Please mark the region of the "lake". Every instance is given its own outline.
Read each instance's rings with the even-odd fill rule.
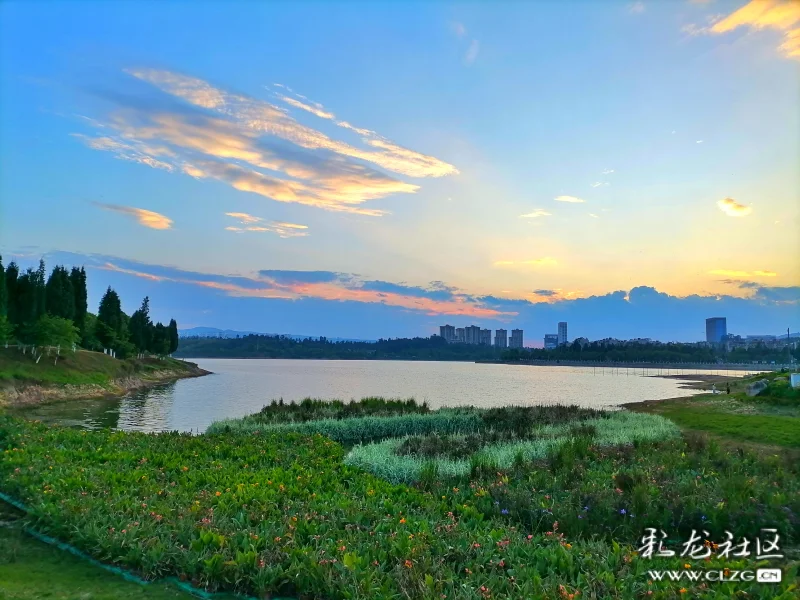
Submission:
[[[488,407],[505,405],[576,404],[588,407],[609,408],[625,403],[693,395],[694,391],[680,387],[684,382],[655,376],[659,374],[693,374],[697,371],[641,369],[510,365],[457,362],[373,361],[254,359],[190,359],[214,374],[198,378],[186,379],[133,393],[123,398],[64,402],[26,409],[23,414],[29,418],[88,428],[107,427],[148,432],[170,430],[202,432],[213,421],[228,417],[237,417],[255,412],[273,399],[300,400],[306,397],[346,400],[374,396],[423,399],[433,408],[470,405]],[[745,375],[740,371],[729,375]]]

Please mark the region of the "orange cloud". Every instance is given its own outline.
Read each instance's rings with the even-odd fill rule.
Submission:
[[[157,212],[139,208],[107,204],[95,202],[95,205],[106,210],[117,212],[125,215],[133,217],[142,225],[149,228],[160,230],[170,229],[172,225],[173,221],[169,218]]]
[[[754,271],[728,270],[722,269],[717,269],[709,272],[710,274],[729,277],[776,277],[778,273],[770,271],[764,271],[760,270]]]
[[[717,202],[719,209],[729,216],[736,217],[740,217],[748,215],[752,212],[752,208],[749,206],[741,204],[731,198],[726,198]]]
[[[779,48],[785,57],[800,58],[800,3],[796,0],[751,0],[749,3],[722,19],[713,24],[707,31],[711,33],[720,34],[729,32],[743,26],[758,30],[769,28],[785,32],[784,42]]]
[[[305,231],[309,226],[297,224],[281,222],[269,222],[262,218],[245,213],[230,212],[225,215],[239,220],[243,227],[227,226],[226,230],[238,233],[247,232],[267,232],[276,233],[280,238],[300,237],[304,237],[309,234]]]
[[[291,299],[312,298],[332,301],[374,303],[423,312],[429,315],[471,316],[477,318],[492,318],[517,316],[517,312],[505,312],[486,307],[475,301],[462,297],[457,297],[447,300],[439,300],[394,292],[388,292],[361,288],[358,283],[332,283],[284,282],[269,278],[258,279],[236,278],[250,283],[250,285],[241,285],[232,282],[212,281],[193,278],[189,272],[186,277],[155,276],[145,272],[121,268],[109,262],[98,268],[110,270],[156,281],[171,281],[224,291],[232,296],[243,297]]]

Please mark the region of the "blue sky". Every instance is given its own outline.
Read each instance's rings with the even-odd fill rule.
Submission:
[[[729,315],[729,331],[758,334],[797,327],[800,292],[798,91],[800,11],[794,1],[683,2],[343,3],[3,3],[0,7],[0,246],[5,261],[57,260],[91,266],[98,291],[110,283],[120,288],[127,309],[133,310],[144,294],[182,324],[351,337],[430,335],[439,323],[521,326],[532,344],[568,315],[574,335],[700,339],[705,316]]]

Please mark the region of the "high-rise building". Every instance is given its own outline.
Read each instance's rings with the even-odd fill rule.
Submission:
[[[558,322],[558,345],[564,345],[568,342],[567,333],[567,322]]]
[[[550,350],[558,348],[559,339],[558,334],[545,334],[544,339],[544,350]]]
[[[450,343],[455,341],[456,332],[454,326],[448,325],[440,326],[440,335],[446,342]]]
[[[465,343],[470,344],[480,344],[480,333],[481,329],[477,326],[469,326],[465,328]]]
[[[509,348],[523,348],[523,330],[519,329],[514,329],[511,331],[511,335],[509,343]]]
[[[503,329],[497,329],[495,333],[495,343],[494,345],[498,348],[508,348],[508,341],[507,330]]]
[[[479,344],[481,345],[490,346],[492,345],[491,336],[491,329],[480,329]]]
[[[710,344],[718,344],[722,343],[727,335],[726,317],[715,317],[706,319],[706,342]]]
[[[456,337],[455,341],[459,343],[465,343],[466,339],[465,334],[465,328],[456,328]]]

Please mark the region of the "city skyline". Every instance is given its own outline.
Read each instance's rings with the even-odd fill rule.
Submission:
[[[0,162],[0,252],[5,262],[87,265],[93,302],[109,283],[119,290],[128,313],[147,295],[160,299],[153,314],[175,316],[182,324],[226,329],[308,331],[331,337],[404,337],[433,332],[446,318],[473,322],[485,329],[523,329],[527,345],[539,344],[563,320],[591,339],[615,335],[681,341],[702,339],[702,321],[712,314],[726,314],[732,329],[746,336],[798,327],[800,315],[800,216],[797,165],[800,154],[796,52],[786,51],[784,36],[800,24],[796,3],[772,1],[759,13],[747,1],[685,2],[593,3],[578,11],[559,3],[335,5],[229,3],[224,11],[201,2],[189,13],[176,4],[0,3]]]

